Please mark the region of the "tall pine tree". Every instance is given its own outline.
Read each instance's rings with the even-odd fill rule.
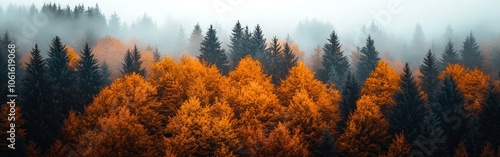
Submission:
[[[237,22],[234,27],[233,27],[231,36],[230,37],[230,46],[229,44],[230,49],[231,65],[231,69],[234,69],[241,58],[245,57],[246,56],[248,52],[245,52],[243,42],[243,38],[244,34],[243,29],[239,21],[237,21]]]
[[[279,68],[280,60],[283,55],[282,52],[282,48],[276,36],[275,35],[271,41],[267,50],[265,53],[264,58],[261,62],[263,64],[265,71],[267,74],[272,76],[272,81],[274,84],[278,84],[280,78],[279,77]]]
[[[424,119],[426,110],[424,106],[424,101],[411,70],[407,62],[400,77],[401,78],[400,85],[401,91],[395,94],[396,105],[392,107],[389,113],[388,117],[390,124],[390,131],[393,133],[403,133],[408,141],[413,141],[420,133],[418,128],[421,122],[422,123]]]
[[[369,75],[372,70],[374,70],[377,64],[380,59],[378,55],[379,54],[377,50],[375,49],[374,42],[370,36],[366,39],[366,45],[361,50],[360,62],[357,65],[357,75],[359,79],[357,79],[361,82],[364,82]]]
[[[142,66],[141,54],[136,45],[134,45],[134,49],[131,51],[128,49],[125,56],[124,61],[122,64],[123,67],[121,72],[123,76],[133,73],[136,73],[144,77],[145,75],[145,69],[144,69],[140,66]]]
[[[422,80],[420,84],[423,91],[427,94],[429,98],[433,98],[429,96],[432,96],[439,84],[438,74],[439,76],[439,74],[436,62],[436,59],[431,50],[429,50],[426,55],[425,57],[422,65],[420,65],[420,73],[423,75],[418,77]]]
[[[328,42],[323,47],[324,53],[322,57],[322,61],[323,69],[320,69],[319,74],[320,72],[320,78],[323,82],[327,82],[334,83],[336,87],[340,88],[343,86],[344,80],[349,68],[349,63],[347,57],[344,55],[336,33],[333,31],[330,35]]]
[[[221,48],[221,43],[216,35],[216,31],[211,24],[210,27],[207,32],[201,44],[200,50],[201,54],[198,57],[199,60],[209,65],[215,65],[223,74],[227,74],[229,69],[229,63],[227,57],[223,48]]]
[[[459,63],[459,56],[455,50],[453,46],[454,45],[450,38],[447,43],[446,45],[444,53],[442,54],[441,63],[441,67],[444,68],[449,64],[452,64]]]
[[[336,156],[335,141],[330,132],[328,129],[329,128],[325,128],[322,135],[321,140],[317,148],[316,154],[313,156],[318,157],[332,157]]]
[[[86,43],[85,47],[81,52],[80,59],[77,65],[77,69],[79,77],[79,87],[81,91],[81,95],[83,104],[87,105],[92,102],[93,98],[101,89],[104,84],[103,81],[102,74],[99,70],[98,60],[94,58],[94,54],[92,54],[92,50],[90,46]],[[83,112],[83,107],[76,110]]]
[[[258,24],[255,28],[251,37],[252,49],[252,57],[262,63],[263,63],[265,54],[266,52],[266,40],[264,37],[263,31],[259,25]]]
[[[291,48],[289,43],[287,42],[286,42],[283,47],[283,55],[280,60],[280,62],[278,66],[280,71],[278,75],[279,80],[285,79],[288,75],[290,69],[296,65],[298,61],[298,58],[294,53]]]
[[[462,46],[462,50],[460,51],[462,58],[462,60],[461,60],[464,67],[469,68],[471,69],[475,67],[482,68],[483,58],[480,53],[479,47],[475,39],[475,38],[471,32],[467,37],[463,43]]]
[[[200,26],[198,22],[194,27],[194,28],[189,39],[189,46],[188,50],[191,55],[196,56],[200,54],[200,45],[203,39],[202,31]]]
[[[415,139],[413,142],[413,148],[415,149],[412,153],[413,156],[447,156],[448,152],[448,146],[446,142],[447,137],[441,127],[441,122],[437,115],[431,110],[426,112],[425,117],[420,125],[419,129],[421,133]]]
[[[341,133],[343,131],[347,121],[348,117],[356,108],[356,103],[360,96],[361,88],[356,79],[354,75],[350,73],[348,73],[346,79],[346,83],[345,81],[344,86],[341,93],[342,99],[339,106],[340,110],[341,118],[342,118],[338,126]]]

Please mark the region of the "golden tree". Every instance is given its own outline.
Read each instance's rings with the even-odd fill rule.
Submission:
[[[393,95],[400,90],[399,83],[400,77],[384,60],[380,60],[377,65],[375,69],[371,72],[368,78],[367,78],[361,91],[362,95],[372,96],[372,101],[381,108],[382,113],[386,114],[389,110],[391,106],[395,105],[395,100],[393,99]]]
[[[269,136],[267,141],[269,142],[264,148],[266,152],[265,156],[288,157],[305,157],[310,155],[307,149],[307,145],[305,145],[297,130],[296,133],[291,133],[284,124],[278,123],[276,129],[271,132]]]
[[[404,135],[402,134],[397,134],[390,145],[389,146],[388,151],[386,155],[383,156],[388,157],[401,157],[410,156],[411,148],[412,148],[410,144],[406,141]]]
[[[379,108],[374,102],[375,98],[370,96],[363,95],[357,103],[357,108],[349,117],[348,123],[346,128],[343,134],[338,138],[337,145],[340,153],[346,156],[378,156],[382,154],[382,146],[387,143],[390,138],[387,132],[389,124],[387,120],[383,118],[383,114],[381,112]]]

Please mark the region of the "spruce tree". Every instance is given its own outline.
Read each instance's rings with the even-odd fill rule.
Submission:
[[[408,63],[406,63],[403,72],[400,76],[401,80],[399,84],[402,91],[396,93],[394,98],[396,102],[396,105],[392,107],[388,115],[388,117],[390,124],[390,131],[393,133],[403,133],[408,141],[412,141],[420,134],[419,127],[420,123],[422,123],[424,119],[426,110],[424,106],[424,101]]]
[[[471,69],[475,67],[482,68],[483,59],[480,53],[479,47],[475,39],[475,38],[471,32],[467,37],[463,43],[462,46],[462,50],[460,51],[462,58],[462,64],[467,68],[471,68]]]
[[[289,70],[297,64],[298,60],[297,56],[294,53],[291,48],[289,43],[287,42],[286,42],[283,47],[283,55],[278,66],[280,70],[279,76],[278,76],[280,80],[284,79],[288,76]]]
[[[250,55],[253,57],[252,52],[253,45],[252,38],[252,33],[249,29],[248,26],[245,26],[244,30],[243,28],[242,43],[242,51],[244,52],[245,56]]]
[[[244,34],[243,29],[239,21],[237,21],[237,22],[234,27],[233,27],[231,36],[230,37],[230,46],[229,44],[230,49],[231,65],[232,68],[230,69],[234,69],[241,58],[245,57],[247,52],[245,52],[243,42],[243,38]]]
[[[77,99],[78,89],[76,75],[74,69],[69,67],[69,58],[67,55],[67,48],[62,43],[60,37],[56,36],[52,41],[48,54],[49,58],[46,60],[48,67],[49,84],[51,85],[51,89],[54,91],[52,101],[50,105],[47,110],[50,110],[53,117],[49,120],[44,122],[48,123],[48,127],[52,129],[56,129],[61,126],[64,118],[68,113],[69,110],[73,108],[77,108],[80,104]],[[47,135],[46,139],[42,143],[38,143],[42,148],[46,148],[50,145],[55,141],[59,134],[58,132],[54,132],[50,135]]]
[[[447,135],[448,139],[447,141],[448,145],[448,148],[456,148],[458,144],[462,139],[465,129],[466,120],[468,117],[464,110],[464,99],[455,82],[451,76],[445,76],[442,84],[440,89],[434,93],[435,98],[432,99],[436,102],[431,102],[431,108],[440,120],[442,123],[442,128]]]
[[[370,36],[367,37],[365,47],[362,48],[360,52],[361,52],[360,61],[357,65],[357,75],[359,79],[357,79],[361,82],[364,82],[369,75],[372,70],[374,70],[377,64],[380,59],[378,55],[379,54],[377,50],[375,49],[374,42]]]
[[[102,74],[99,70],[98,60],[94,58],[91,47],[86,43],[85,47],[81,52],[80,59],[77,65],[77,69],[79,77],[79,88],[81,92],[82,101],[85,106],[92,102],[93,98],[101,89],[104,83],[103,84]],[[76,110],[83,112],[83,107]]]
[[[253,58],[261,62],[264,61],[264,57],[266,52],[266,40],[264,37],[264,35],[260,26],[258,25],[257,25],[254,30],[252,36],[251,35],[252,50],[251,54]]]
[[[494,87],[490,82],[489,90],[488,88],[488,92],[486,95],[486,100],[482,111],[479,116],[480,116],[480,129],[484,134],[485,140],[487,140],[491,142],[494,148],[500,146],[500,124],[498,121],[500,118],[500,95],[498,91],[495,91]]]
[[[320,69],[319,73],[321,78],[320,78],[323,82],[327,82],[334,83],[336,87],[343,87],[344,79],[348,71],[349,67],[349,63],[347,57],[344,55],[336,33],[333,31],[330,35],[328,42],[323,47],[324,53],[322,57],[322,61],[323,69]],[[333,76],[329,76],[330,73]],[[338,79],[332,79],[336,77]]]
[[[43,141],[48,140],[46,135],[51,133],[52,129],[48,126],[44,124],[44,121],[50,121],[51,116],[52,112],[49,107],[50,103],[52,97],[47,73],[47,66],[41,55],[36,43],[35,46],[30,52],[31,56],[30,60],[26,65],[26,74],[22,80],[23,87],[21,93],[23,97],[21,100],[21,105],[24,112],[24,116],[26,120],[26,129],[28,130],[27,139],[34,142],[38,143],[43,146]]]
[[[447,156],[448,152],[448,146],[446,142],[447,138],[445,133],[441,127],[441,122],[436,114],[431,110],[426,112],[425,117],[422,122],[419,129],[421,133],[417,136],[413,142],[413,148],[416,150],[411,154],[415,155],[420,154],[421,157],[422,155],[426,156]]]
[[[439,84],[438,74],[439,76],[439,74],[436,62],[436,59],[431,50],[429,50],[426,55],[425,57],[422,65],[420,65],[420,73],[423,75],[418,77],[422,80],[420,84],[422,89],[428,96],[432,96]],[[427,98],[431,98],[433,97],[429,97]]]
[[[211,24],[210,27],[207,32],[201,44],[201,46],[200,50],[201,54],[198,57],[199,60],[209,65],[215,65],[223,74],[227,74],[229,69],[229,63],[226,56],[225,51],[221,46],[221,43],[216,35],[216,31]]]
[[[268,48],[264,55],[264,59],[261,62],[264,67],[265,73],[272,76],[272,81],[274,84],[278,84],[280,78],[278,77],[280,76],[279,71],[279,66],[281,59],[283,55],[282,52],[282,48],[278,41],[278,40],[275,35],[271,41]]]
[[[342,118],[338,125],[339,131],[340,132],[344,131],[343,130],[346,125],[348,117],[356,108],[356,103],[360,96],[361,88],[356,79],[354,75],[350,73],[348,73],[346,78],[346,82],[344,84],[344,88],[343,86],[341,94],[342,99],[339,106],[340,110],[341,118]]]
[[[110,75],[109,66],[105,61],[101,63],[100,68],[101,76],[103,85],[107,86],[107,85],[111,84]]]
[[[200,45],[203,39],[202,31],[200,26],[198,22],[194,27],[194,28],[189,39],[189,53],[194,56],[196,56],[200,54]]]
[[[483,138],[483,134],[479,128],[479,124],[478,120],[475,116],[471,116],[468,120],[466,126],[466,130],[464,136],[464,143],[466,148],[469,155],[476,156],[480,156],[481,152],[484,142]]]
[[[444,53],[442,55],[441,62],[441,66],[443,69],[449,64],[454,64],[459,63],[459,56],[453,47],[453,43],[450,38],[447,43],[446,45]]]
[[[313,156],[318,157],[334,157],[336,152],[335,147],[335,141],[330,132],[328,129],[329,128],[325,128],[322,135],[321,140],[317,148],[316,154]]]
[[[129,48],[127,51],[124,59],[124,63],[122,63],[123,68],[122,71],[121,70],[123,76],[133,73],[136,73],[144,77],[145,75],[145,69],[144,69],[140,66],[142,66],[141,54],[136,45],[134,45],[134,48],[131,52]]]

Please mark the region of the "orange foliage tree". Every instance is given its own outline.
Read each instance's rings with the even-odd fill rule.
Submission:
[[[464,97],[465,102],[464,106],[466,111],[472,115],[478,115],[482,110],[482,105],[484,102],[484,96],[487,92],[488,86],[490,80],[488,75],[479,69],[475,68],[471,70],[465,68],[461,65],[457,64],[449,64],[444,71],[440,74],[439,78],[442,79],[446,76],[452,76],[454,81],[457,83],[457,87]]]
[[[67,55],[69,59],[68,67],[69,66],[71,68],[76,69],[77,64],[80,59],[80,55],[71,47],[69,45],[65,45],[67,50]]]
[[[399,83],[400,77],[384,60],[380,60],[377,65],[375,69],[371,72],[368,78],[367,78],[361,91],[361,95],[372,96],[372,101],[381,108],[382,113],[386,114],[389,110],[391,106],[395,104],[395,100],[393,98],[394,93],[400,91]]]
[[[100,65],[104,62],[108,63],[110,74],[110,79],[113,80],[118,77],[121,76],[120,69],[122,69],[122,64],[127,48],[126,46],[120,39],[109,36],[106,36],[97,41],[93,49],[93,53],[95,57],[99,62]]]

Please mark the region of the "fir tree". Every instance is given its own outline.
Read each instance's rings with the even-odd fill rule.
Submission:
[[[102,74],[99,70],[99,67],[97,59],[95,59],[90,46],[87,43],[84,48],[81,52],[80,59],[77,65],[77,69],[79,77],[79,87],[81,91],[82,100],[84,105],[86,105],[92,102],[93,96],[97,94],[101,89],[104,83],[103,82]],[[76,110],[79,111],[83,111],[83,107]]]
[[[428,96],[428,98],[433,98],[431,97],[438,86],[439,85],[439,81],[438,76],[439,74],[436,62],[436,59],[431,50],[429,50],[425,57],[422,65],[420,65],[420,71],[423,75],[418,77],[422,80],[420,84],[423,92],[425,92]]]
[[[231,36],[230,37],[230,46],[229,44],[230,50],[231,64],[232,69],[234,69],[241,58],[245,57],[247,52],[245,52],[243,42],[243,38],[244,34],[243,29],[239,21],[237,21],[237,22],[234,27],[233,27]]]
[[[242,43],[241,41],[242,47],[242,51],[244,52],[245,56],[250,55],[253,57],[254,57],[252,51],[253,46],[252,37],[252,33],[249,29],[248,26],[245,26],[244,30],[243,28]]]
[[[437,116],[442,123],[442,128],[447,135],[448,139],[447,141],[448,145],[448,148],[456,148],[461,139],[465,131],[465,126],[467,115],[464,110],[464,99],[452,77],[446,76],[444,79],[440,89],[436,91],[434,101],[436,101],[431,104],[431,108],[434,113],[438,114]]]
[[[356,79],[354,75],[350,73],[348,73],[346,79],[346,83],[345,83],[341,93],[342,99],[339,106],[341,115],[341,120],[339,124],[339,129],[341,133],[342,131],[346,125],[347,120],[349,115],[356,109],[356,103],[360,96],[361,88]]]
[[[124,63],[122,63],[123,68],[121,72],[123,76],[133,73],[136,73],[144,77],[145,75],[145,69],[141,68],[142,65],[141,54],[136,45],[134,45],[134,48],[131,52],[129,48],[127,51],[124,59]]]
[[[485,96],[487,97],[482,111],[479,116],[480,116],[480,129],[484,134],[485,140],[491,141],[492,144],[494,148],[498,147],[500,144],[500,134],[498,134],[500,131],[500,123],[497,122],[500,118],[500,95],[496,90],[495,92],[494,86],[490,84],[487,95]]]
[[[361,50],[360,63],[358,63],[357,72],[358,79],[360,82],[364,82],[369,75],[372,70],[374,70],[377,64],[380,59],[378,56],[379,52],[375,49],[374,42],[370,36],[367,37],[365,48],[364,46]]]
[[[198,57],[199,60],[209,65],[215,65],[223,74],[227,74],[229,69],[229,63],[226,56],[225,51],[222,47],[221,49],[221,43],[216,35],[216,31],[213,27],[212,25],[211,25],[206,34],[201,44],[201,46],[200,50],[201,54]]]
[[[349,63],[346,56],[344,55],[336,33],[333,31],[330,36],[327,43],[323,46],[324,53],[322,57],[322,62],[323,68],[318,72],[322,75],[321,80],[324,82],[330,82],[335,84],[339,88],[343,86],[344,80],[349,68]]]
[[[110,79],[110,75],[109,66],[105,61],[103,62],[102,62],[100,66],[100,70],[102,77],[101,76],[103,85],[105,85],[105,86],[110,84],[111,83]]]
[[[272,76],[272,81],[274,84],[278,84],[280,78],[279,77],[279,68],[280,60],[283,55],[282,52],[282,48],[278,41],[278,40],[275,35],[271,41],[268,48],[264,55],[264,60],[261,61],[264,67],[264,69],[267,74]]]
[[[478,120],[475,116],[471,116],[468,120],[466,126],[466,130],[464,136],[464,143],[466,148],[469,155],[475,156],[479,156],[481,152],[483,144],[483,134],[479,128],[479,124]]]
[[[196,56],[200,54],[200,45],[203,39],[202,31],[199,24],[197,23],[194,27],[194,28],[189,39],[189,53],[194,56]]]
[[[452,39],[449,39],[447,44],[446,45],[445,50],[440,61],[441,61],[441,65],[443,68],[447,66],[449,64],[454,64],[459,63],[459,56],[455,50],[454,51],[453,45],[454,45],[451,40]]]
[[[252,57],[262,63],[263,63],[265,54],[266,52],[266,40],[264,37],[264,35],[260,26],[258,24],[255,28],[251,37],[252,48],[252,52],[251,53]]]
[[[400,85],[401,91],[395,94],[396,105],[392,107],[389,113],[388,117],[390,124],[390,129],[392,133],[403,133],[408,141],[413,141],[420,133],[418,129],[420,124],[424,120],[425,114],[424,100],[423,99],[414,77],[408,63],[406,63],[403,72],[400,77],[401,78]]]
[[[329,128],[325,128],[322,135],[321,140],[319,144],[316,152],[315,157],[334,157],[336,152],[335,147],[335,141],[330,132],[328,129]]]
[[[427,111],[424,119],[420,126],[421,133],[417,136],[413,142],[413,147],[415,151],[411,153],[414,155],[422,153],[426,156],[445,156],[450,153],[448,151],[448,146],[446,142],[447,137],[441,127],[441,122],[438,118],[436,114],[431,110]],[[420,152],[414,152],[418,150]]]
[[[290,47],[290,43],[286,42],[283,47],[283,56],[281,57],[279,65],[278,64],[279,70],[279,77],[278,75],[279,80],[285,79],[288,76],[289,70],[297,64],[298,60],[297,56],[294,53]]]
[[[475,39],[475,38],[471,32],[467,37],[463,43],[462,46],[462,50],[460,51],[462,58],[462,60],[461,61],[465,68],[471,68],[471,69],[475,67],[482,68],[483,59],[480,53],[479,47]]]

